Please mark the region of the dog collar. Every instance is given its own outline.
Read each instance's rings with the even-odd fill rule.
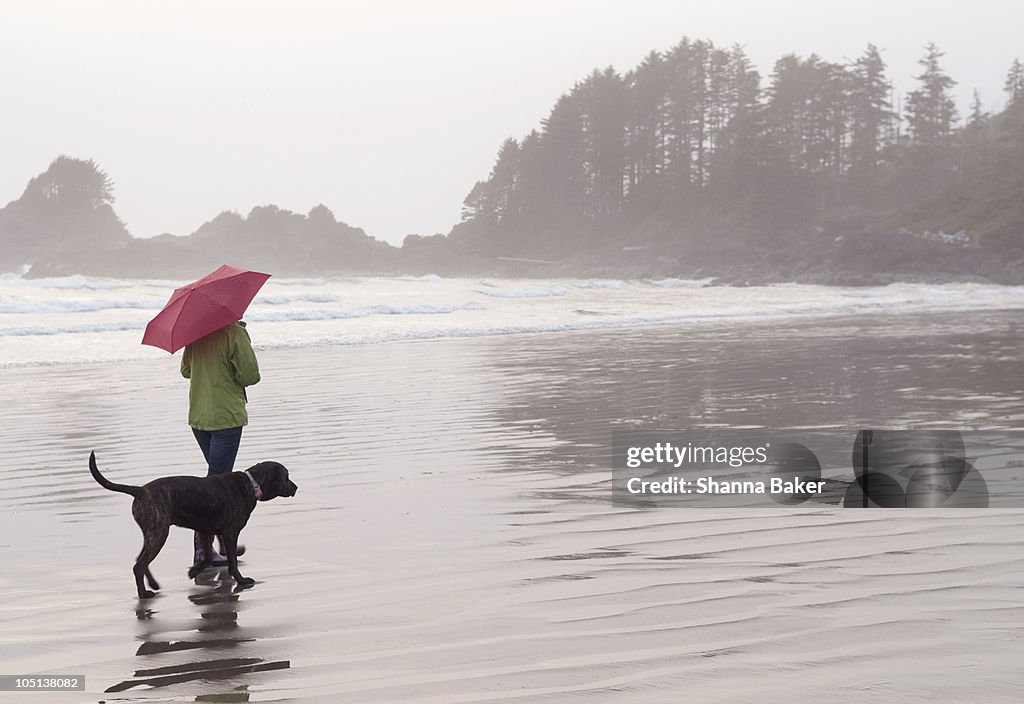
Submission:
[[[258,483],[252,476],[249,472],[249,470],[246,470],[243,472],[250,482],[254,491],[255,496],[257,500],[262,499],[262,491]]]

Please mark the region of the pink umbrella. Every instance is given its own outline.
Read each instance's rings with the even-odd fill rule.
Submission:
[[[183,287],[176,289],[163,309],[148,324],[141,344],[162,348],[172,353],[214,331],[241,319],[248,306],[270,275],[223,265],[207,276]]]

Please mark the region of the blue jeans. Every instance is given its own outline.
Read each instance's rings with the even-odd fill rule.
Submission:
[[[208,476],[231,472],[239,449],[242,427],[212,431],[204,431],[193,428],[193,433],[208,464]]]

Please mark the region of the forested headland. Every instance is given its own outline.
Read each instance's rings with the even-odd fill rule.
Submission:
[[[978,96],[963,114],[951,95],[955,80],[943,70],[941,50],[935,44],[925,47],[912,92],[895,95],[882,52],[870,43],[856,60],[839,64],[816,56],[782,56],[763,79],[740,46],[721,48],[708,41],[684,39],[666,53],[651,52],[639,66],[623,74],[611,68],[596,70],[559,98],[539,127],[520,140],[509,138],[501,145],[491,174],[473,187],[464,201],[463,222],[451,231],[449,244],[477,254],[556,260],[598,250],[628,263],[643,259],[643,251],[657,251],[671,259],[704,261],[712,269],[766,260],[772,268],[800,266],[809,249],[833,249],[832,268],[842,269],[843,254],[862,259],[889,248],[913,257],[920,251],[922,271],[957,247],[1015,251],[1024,248],[1024,68],[1019,60],[1006,69],[1004,107],[993,115]]]
[[[740,46],[720,47],[709,41],[684,39],[666,52],[652,52],[631,71],[595,70],[558,98],[534,131],[502,143],[490,174],[472,186],[464,201],[462,219],[448,234],[409,235],[398,249],[338,220],[325,205],[302,215],[268,204],[245,215],[223,212],[187,237],[132,238],[113,210],[113,183],[93,161],[60,157],[0,213],[0,270],[32,266],[31,274],[179,275],[202,267],[211,256],[288,273],[432,271],[443,274],[516,274],[540,276],[710,276],[724,283],[794,281],[861,284],[913,279],[1024,282],[1024,67],[1018,59],[1005,69],[1005,94],[987,105],[976,93],[970,106],[957,106],[939,46],[924,47],[912,91],[896,94],[881,50],[870,44],[853,61],[833,62],[818,56],[783,55],[767,77],[760,74]]]

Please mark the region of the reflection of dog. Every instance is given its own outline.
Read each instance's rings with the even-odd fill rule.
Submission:
[[[153,598],[154,593],[144,588],[143,574],[152,589],[160,589],[148,568],[165,543],[171,524],[205,533],[206,541],[204,553],[207,561],[194,563],[188,574],[192,578],[207,565],[212,551],[212,535],[217,534],[223,537],[230,573],[239,586],[251,586],[255,581],[241,575],[237,566],[237,538],[258,501],[267,501],[280,496],[290,497],[296,495],[297,487],[288,477],[288,469],[276,462],[262,462],[242,472],[234,472],[205,477],[176,476],[157,479],[139,487],[112,483],[100,474],[93,452],[89,461],[91,474],[104,489],[133,495],[132,513],[144,535],[144,544],[133,568],[139,598]]]

